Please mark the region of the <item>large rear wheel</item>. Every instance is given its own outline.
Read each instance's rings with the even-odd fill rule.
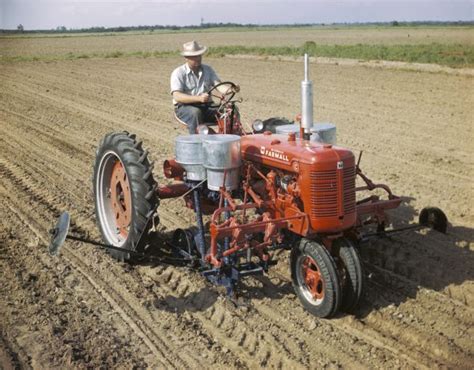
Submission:
[[[323,318],[331,317],[336,313],[339,307],[341,298],[341,290],[336,267],[334,261],[324,246],[314,241],[302,239],[300,243],[293,247],[290,258],[292,280],[294,289],[305,309],[314,315]]]
[[[145,244],[148,233],[152,225],[150,221],[159,203],[156,191],[157,186],[152,174],[152,166],[147,156],[147,151],[142,149],[142,143],[136,140],[135,135],[125,132],[107,134],[100,143],[97,149],[94,170],[93,184],[97,222],[104,241],[109,244],[123,248],[124,252],[114,250],[110,252],[112,256],[120,260],[132,260],[131,255],[126,250],[141,252]]]

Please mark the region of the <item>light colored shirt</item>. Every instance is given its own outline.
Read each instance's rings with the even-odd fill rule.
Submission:
[[[191,70],[187,63],[185,63],[177,68],[172,72],[170,80],[171,94],[175,91],[178,91],[190,95],[197,96],[210,90],[215,84],[219,82],[219,78],[213,69],[209,65],[202,64],[200,69],[197,75]],[[173,98],[173,104],[177,104],[177,103]]]

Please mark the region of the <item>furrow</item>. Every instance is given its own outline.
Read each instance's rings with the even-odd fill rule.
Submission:
[[[141,337],[154,353],[161,354],[160,358],[169,358],[173,356],[173,352],[160,337],[166,337],[165,333],[153,333],[153,329],[146,325],[147,319],[137,315],[136,310],[133,310],[129,304],[117,294],[112,294],[113,290],[112,286],[102,283],[100,278],[94,274],[92,270],[85,265],[81,260],[83,267],[79,266],[79,258],[72,252],[65,249],[63,253],[68,257],[71,264],[85,277],[86,277],[95,288],[113,308],[117,310],[124,320],[139,337]],[[14,202],[10,197],[10,202],[16,205],[13,207],[9,206],[10,210],[14,212],[25,221],[40,239],[47,245],[48,243],[39,231],[41,227],[32,227],[33,217],[25,218],[19,210],[23,208],[21,205]],[[33,195],[36,203],[40,202],[44,206],[44,210],[49,211],[51,216],[59,211],[47,201],[42,199],[37,195]],[[192,364],[182,361],[182,354],[174,356],[174,362],[169,362],[167,366],[171,366],[179,368],[188,367]],[[6,179],[4,168],[0,167],[0,171],[3,179]],[[121,307],[128,307],[131,314],[127,314]],[[22,196],[31,197],[31,191],[28,191]],[[17,183],[14,188],[17,188],[19,181],[13,178]],[[164,351],[158,348],[163,347],[168,350]],[[136,320],[131,318],[137,316]],[[13,177],[9,175],[10,179]]]

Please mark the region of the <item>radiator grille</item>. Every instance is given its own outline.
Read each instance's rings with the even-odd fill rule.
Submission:
[[[337,170],[330,170],[328,171],[323,171],[313,172],[310,174],[311,184],[311,217],[328,217],[337,216]]]
[[[338,205],[341,201],[343,205],[343,213],[347,214],[355,211],[355,180],[356,174],[354,165],[343,169],[342,188],[343,199],[338,199],[339,189],[338,175],[336,169],[332,170],[314,172],[310,174],[311,210],[311,217],[333,217],[338,216]]]
[[[344,186],[344,213],[346,214],[355,211],[356,203],[355,185],[356,179],[356,171],[355,167],[344,168],[343,180]]]

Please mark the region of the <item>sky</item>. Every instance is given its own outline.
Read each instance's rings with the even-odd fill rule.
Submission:
[[[21,23],[26,30],[39,29],[51,29],[60,26],[75,28],[151,25],[197,25],[203,20],[207,23],[221,23],[284,24],[307,23],[378,22],[426,20],[439,21],[473,21],[474,0],[298,0],[140,0],[0,0],[0,29],[15,29]]]

